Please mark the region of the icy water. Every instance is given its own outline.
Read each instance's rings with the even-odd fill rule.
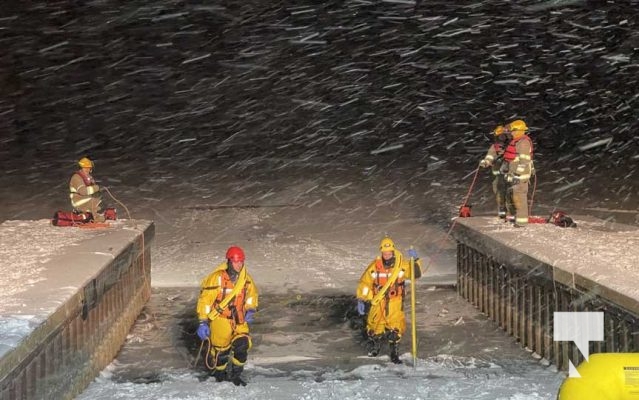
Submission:
[[[212,384],[217,397],[249,398],[261,390],[263,398],[332,398],[337,396],[361,398],[361,385],[373,387],[400,382],[414,389],[378,388],[376,398],[388,398],[404,392],[407,398],[491,398],[548,399],[556,390],[563,377],[555,368],[521,350],[517,343],[449,289],[429,289],[422,292],[416,308],[418,331],[418,363],[413,367],[409,338],[401,345],[403,365],[392,365],[386,353],[376,358],[367,357],[360,329],[360,321],[354,311],[355,300],[351,295],[319,293],[262,296],[263,305],[251,330],[254,344],[244,375],[249,384],[246,390],[239,390],[226,383],[216,385],[206,372],[195,333],[196,327],[194,309],[198,288],[164,288],[154,290],[151,300],[137,321],[116,361],[79,398],[84,399],[129,398],[153,398],[154,393],[172,391],[175,395],[162,398],[205,398]],[[305,392],[315,385],[318,397]]]

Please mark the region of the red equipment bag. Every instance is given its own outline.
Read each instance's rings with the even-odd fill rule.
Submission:
[[[52,219],[52,225],[57,226],[65,227],[66,226],[76,226],[86,224],[93,221],[93,217],[91,213],[87,212],[76,212],[64,211],[58,210],[54,215]]]
[[[470,217],[471,217],[471,210],[472,206],[470,205],[462,205],[459,212],[459,217],[465,218]]]
[[[574,228],[578,226],[571,217],[567,215],[564,211],[559,210],[552,212],[549,222],[557,226],[562,227],[570,227]]]
[[[115,208],[106,208],[103,215],[104,215],[105,220],[116,220],[117,218],[117,212]]]

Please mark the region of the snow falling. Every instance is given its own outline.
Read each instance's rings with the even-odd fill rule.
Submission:
[[[117,197],[104,199],[124,217],[155,220],[157,231],[152,277],[154,287],[183,287],[192,292],[229,244],[244,245],[261,291],[272,294],[330,291],[349,295],[382,236],[387,232],[405,247],[412,244],[431,263],[430,279],[446,281],[454,270],[454,243],[444,237],[451,217],[455,216],[496,125],[522,118],[531,127],[537,176],[533,212],[544,216],[555,208],[629,224],[639,224],[638,140],[639,1],[609,2],[531,0],[462,2],[417,0],[273,1],[129,1],[80,0],[69,2],[13,2],[0,10],[0,167],[0,221],[50,218],[56,209],[68,209],[67,181],[78,159],[86,154],[96,162],[95,177]],[[374,368],[306,373],[282,378],[278,370],[253,364],[252,373],[263,378],[244,392],[223,384],[224,392],[211,395],[218,386],[183,370],[166,372],[164,382],[143,385],[113,381],[106,370],[84,398],[253,398],[263,392],[274,398],[385,398],[389,381],[404,398],[545,399],[553,396],[561,377],[546,368],[465,363],[463,369],[429,355],[413,371],[404,367]],[[471,199],[474,213],[492,214],[494,206],[488,173],[480,175]]]

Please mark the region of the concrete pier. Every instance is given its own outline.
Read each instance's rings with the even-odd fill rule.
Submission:
[[[0,334],[0,399],[70,399],[82,391],[99,372],[112,361],[122,345],[130,328],[150,295],[150,251],[154,236],[154,224],[148,221],[115,221],[107,228],[86,229],[74,227],[52,227],[47,220],[35,221],[7,221],[0,225]]]
[[[452,234],[457,241],[457,288],[459,295],[465,298],[526,347],[564,370],[568,369],[569,359],[575,366],[585,360],[573,342],[553,341],[553,312],[558,311],[604,311],[604,342],[590,342],[590,353],[607,352],[635,352],[639,350],[639,229],[631,226],[610,223],[592,218],[576,218],[578,228],[563,228],[548,224],[532,224],[524,228],[515,228],[499,221],[493,217],[457,218]]]

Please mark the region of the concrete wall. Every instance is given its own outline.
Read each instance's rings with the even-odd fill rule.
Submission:
[[[553,341],[553,312],[558,311],[600,311],[604,313],[604,342],[590,342],[590,353],[609,352],[639,352],[639,301],[630,293],[625,293],[605,285],[585,273],[575,273],[563,258],[561,267],[535,257],[536,252],[526,248],[525,244],[533,232],[527,232],[523,240],[514,240],[520,246],[514,246],[493,236],[490,232],[486,232],[479,226],[462,223],[455,227],[454,235],[457,240],[457,293],[470,302],[528,349],[552,362],[560,369],[567,370],[569,359],[576,366],[585,359],[573,342]],[[615,268],[612,261],[609,265],[601,266],[601,270]]]
[[[124,342],[132,325],[150,296],[151,245],[154,237],[154,227],[152,222],[144,225],[113,259],[96,273],[91,275],[84,285],[41,324],[12,351],[0,359],[0,399],[70,399],[79,394],[116,355]]]

